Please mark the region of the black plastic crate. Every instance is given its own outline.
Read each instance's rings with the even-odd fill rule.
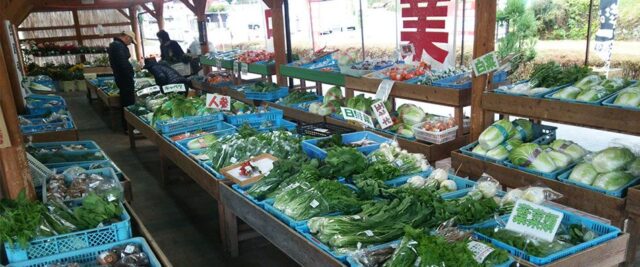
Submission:
[[[319,137],[326,137],[330,136],[334,134],[341,134],[354,132],[354,130],[347,128],[322,122],[320,123],[315,123],[303,125],[298,126],[297,131],[299,134],[308,136]]]

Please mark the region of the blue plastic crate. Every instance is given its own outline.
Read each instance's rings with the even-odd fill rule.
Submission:
[[[420,172],[401,176],[385,181],[385,184],[390,186],[393,187],[397,187],[402,185],[406,183],[408,179],[414,176],[419,176],[426,177],[431,174],[433,170],[429,165],[429,169],[425,171]]]
[[[398,133],[387,129],[381,129],[375,128],[377,129],[373,129],[376,131],[394,136],[395,137],[405,139],[411,141],[416,141],[416,140],[415,136],[411,137],[407,137],[399,134],[396,134]]]
[[[153,251],[145,240],[141,237],[137,237],[116,242],[83,249],[75,251],[62,253],[33,260],[10,264],[7,266],[12,267],[43,267],[62,263],[75,262],[80,264],[83,266],[97,266],[97,259],[100,254],[104,252],[109,251],[114,247],[127,245],[132,243],[140,246],[142,250],[147,256],[149,260],[149,267],[162,267],[161,263],[157,259]]]
[[[625,196],[628,188],[635,185],[640,184],[640,176],[633,179],[619,189],[615,190],[607,190],[599,188],[579,182],[568,179],[573,169],[571,169],[558,176],[559,180],[565,183],[574,185],[585,188],[604,194],[616,197],[621,198]]]
[[[342,254],[338,253],[330,248],[319,240],[315,238],[312,234],[307,231],[305,232],[301,232],[299,231],[305,238],[317,247],[321,249],[330,255],[343,263],[347,263],[347,254]]]
[[[277,119],[279,120],[261,122],[257,123],[250,123],[250,126],[260,132],[268,132],[277,130],[282,129],[293,132],[297,129],[297,124],[293,122],[285,120],[286,119]]]
[[[119,192],[119,196],[118,196],[120,200],[124,200],[124,190],[116,174],[114,169],[110,168],[102,168],[96,169],[87,170],[81,173],[92,174],[96,174],[101,176],[109,180],[111,180]],[[69,175],[65,175],[65,183],[69,184],[73,181],[73,177]],[[66,201],[80,204],[83,198],[77,198],[75,199],[64,200]]]
[[[201,163],[202,167],[209,172],[214,175],[215,178],[219,180],[223,180],[226,179],[225,176],[220,173],[212,167],[212,162],[210,161],[206,161]]]
[[[624,106],[614,104],[615,101],[618,96],[622,91],[622,90],[615,93],[608,98],[603,101],[602,104],[606,106],[618,108],[631,110],[636,111],[640,111],[640,107],[636,107]]]
[[[278,90],[270,92],[256,92],[249,89],[245,89],[244,92],[246,100],[247,99],[257,100],[270,101],[275,101],[281,98],[286,97],[289,93],[289,89],[286,87],[280,87]]]
[[[322,102],[324,98],[323,96],[317,96],[317,97],[315,100],[309,101],[293,104],[290,105],[290,107],[301,110],[306,111],[310,110],[309,109],[308,106],[313,103]]]
[[[573,168],[576,164],[577,163],[573,163],[564,168],[559,169],[554,171],[555,172],[547,173],[543,172],[524,167],[518,166],[512,163],[509,160],[505,160],[504,165],[510,168],[533,174],[545,178],[553,180],[555,180],[558,176],[566,171],[573,169]]]
[[[261,208],[264,208],[265,202],[267,202],[267,200],[271,200],[272,202],[272,199],[266,199],[261,201],[256,199],[256,198],[247,193],[247,189],[248,191],[250,189],[252,185],[248,185],[243,187],[237,184],[233,184],[232,187],[233,189],[242,195],[255,205]]]
[[[237,115],[231,115],[225,114],[225,121],[235,126],[240,126],[246,123],[257,123],[267,121],[274,121],[283,118],[284,114],[285,113],[281,110],[269,107],[263,112],[256,113]]]
[[[471,79],[465,83],[459,84],[455,84],[455,82],[464,76],[469,74],[465,73],[454,75],[449,77],[433,81],[432,86],[439,87],[454,89],[462,90],[471,89]],[[494,73],[492,81],[494,83],[501,83],[507,80],[507,72],[502,71]]]
[[[514,93],[509,91],[499,90],[497,89],[492,92],[494,92],[500,94],[510,95],[527,97],[536,98],[544,98],[544,96],[550,93],[554,93],[563,88],[570,86],[572,84],[567,84],[563,85],[551,88],[548,91],[529,95],[525,94],[518,93]],[[521,81],[511,85],[508,85],[508,87],[512,87],[519,84],[528,82],[528,80],[524,80],[526,81]]]
[[[56,106],[66,106],[67,104],[63,97],[56,95],[48,95],[34,94],[30,94],[24,98],[26,100],[28,105],[33,107],[36,108],[41,108],[47,104],[51,101],[59,102],[59,105],[53,105]],[[29,100],[33,100],[34,101],[29,101]]]
[[[88,80],[91,84],[97,87],[102,87],[104,86],[106,81],[113,81],[114,79],[114,77],[113,76],[110,76],[106,77],[99,77],[95,79],[92,79]]]
[[[620,230],[616,227],[570,213],[566,211],[551,207],[551,208],[561,212],[564,214],[562,222],[563,225],[572,224],[579,224],[590,229],[599,235],[599,236],[590,241],[579,244],[544,257],[537,257],[528,255],[528,253],[500,241],[488,237],[477,232],[473,233],[478,239],[490,242],[497,247],[507,250],[512,255],[518,257],[535,264],[540,265],[548,264],[562,258],[601,244],[618,236]],[[498,225],[498,223],[494,221],[493,222],[485,224],[486,228],[494,227]],[[509,219],[509,215],[502,217],[505,222]]]
[[[562,87],[557,90],[549,92],[550,93],[545,94],[544,98],[571,103],[586,104],[598,106],[602,106],[604,101],[623,90],[624,90],[624,88],[612,93],[608,94],[604,96],[598,100],[594,101],[583,101],[572,99],[562,99],[553,97],[553,94],[565,87]],[[627,87],[631,86],[636,83],[635,82],[627,86]]]
[[[178,141],[173,141],[172,138],[177,135],[181,135],[186,133],[190,133],[198,131],[202,131],[207,132],[207,134],[213,134],[217,136],[221,136],[229,134],[235,133],[236,127],[221,121],[214,122],[190,127],[183,130],[177,131],[167,134],[163,134],[164,138],[171,142],[183,152],[188,153],[189,150],[186,144],[193,139],[201,137],[206,134],[200,134]]]
[[[132,237],[131,229],[130,216],[121,204],[122,213],[120,218],[120,222],[110,224],[102,227],[49,237],[36,238],[30,241],[28,247],[24,250],[17,245],[13,246],[5,242],[5,249],[9,263],[14,263],[56,255],[66,252],[75,251],[86,248],[98,246],[128,239]]]
[[[346,134],[342,134],[342,140],[343,144],[346,144],[364,139],[365,138],[376,143],[374,144],[355,148],[359,151],[365,154],[365,155],[377,150],[382,143],[390,143],[392,140],[381,136],[369,131],[360,131]],[[302,148],[305,153],[310,157],[314,158],[323,159],[327,156],[327,151],[315,145],[321,140],[327,139],[331,137],[328,137],[321,138],[309,139],[302,141]]]
[[[472,152],[473,148],[480,144],[477,141],[475,142],[471,143],[460,148],[461,153],[465,155],[479,159],[485,161],[495,163],[495,164],[504,165],[504,160],[500,160],[496,159]]]
[[[102,161],[74,164],[61,167],[54,168],[53,170],[56,174],[60,174],[66,170],[72,167],[80,167],[86,170],[98,169],[105,168],[112,168],[118,177],[121,178],[123,177],[123,174],[121,170],[117,167],[113,161],[109,160],[102,160]]]
[[[62,146],[76,145],[80,145],[84,146],[87,150],[94,150],[96,149],[101,150],[101,148],[93,141],[88,140],[85,140],[81,141],[70,141],[52,142],[32,143],[28,146],[35,148],[42,149],[57,149],[62,150]]]
[[[460,177],[453,174],[448,174],[448,180],[454,181],[457,187],[457,191],[441,194],[442,198],[447,198],[451,196],[457,196],[461,192],[467,192],[475,186],[476,182],[471,180]],[[410,175],[402,176],[393,180],[392,179],[393,183],[387,183],[391,181],[387,181],[386,185],[387,184],[394,187],[401,186],[405,184],[411,176],[421,176],[426,178],[431,173],[431,169],[427,172],[424,172]]]
[[[23,134],[32,134],[48,132],[69,130],[74,128],[74,126],[73,122],[69,121],[65,122],[55,123],[53,123],[34,125],[29,125],[21,126],[21,130]]]
[[[223,114],[219,112],[217,113],[204,115],[194,116],[190,116],[162,121],[157,121],[154,127],[160,131],[158,132],[167,133],[178,131],[185,128],[192,127],[204,124],[223,120]]]
[[[43,154],[57,154],[55,153],[66,155],[75,155],[96,154],[100,153],[101,158],[94,160],[77,161],[73,161],[54,163],[46,163],[42,162],[45,166],[51,169],[53,168],[57,168],[80,164],[85,163],[92,163],[104,161],[109,159],[103,151],[99,149],[90,149],[92,150],[70,151],[66,151],[50,153],[40,153]],[[35,156],[35,154],[34,157],[39,158]]]
[[[307,224],[308,220],[296,220],[287,215],[283,212],[274,207],[272,201],[268,201],[263,204],[263,209],[275,217],[289,226],[293,228],[299,227]],[[341,213],[335,212],[334,213],[324,214],[317,215],[320,216],[334,216],[341,215]]]

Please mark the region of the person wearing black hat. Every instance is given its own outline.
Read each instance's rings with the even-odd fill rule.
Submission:
[[[115,82],[119,90],[121,107],[124,108],[135,103],[134,88],[135,90],[134,75],[135,73],[132,65],[130,64],[129,59],[131,56],[128,46],[131,44],[135,44],[135,33],[128,31],[124,31],[117,35],[110,44],[107,50],[110,64],[114,77]],[[127,125],[123,114],[122,121],[124,130],[127,132]]]
[[[146,58],[145,61],[144,69],[147,69],[154,77],[157,85],[161,87],[165,85],[172,84],[184,84],[187,89],[190,87],[190,81],[186,78],[181,75],[174,69],[162,63],[157,63],[154,58]]]

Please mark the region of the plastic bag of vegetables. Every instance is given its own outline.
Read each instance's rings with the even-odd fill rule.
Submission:
[[[588,89],[601,83],[602,79],[597,75],[590,75],[575,83],[575,85],[573,85],[581,90],[588,90]]]
[[[441,194],[451,192],[458,190],[456,183],[452,180],[449,180],[448,174],[448,170],[437,168],[426,178],[417,175],[412,177],[408,179],[405,186],[409,186],[417,188],[427,188],[435,191]]]
[[[640,158],[636,157],[632,151],[626,147],[614,147],[607,148],[585,158],[585,161],[577,165],[571,172],[568,177],[569,180],[609,191],[618,190],[636,178],[640,177]]]
[[[614,105],[616,105],[628,107],[636,107],[640,108],[640,86],[639,88],[637,84],[633,87],[629,87],[620,92],[614,101]]]
[[[527,186],[510,190],[501,200],[500,205],[503,206],[508,205],[513,206],[517,201],[521,199],[537,204],[541,204],[546,201],[551,201],[564,197],[561,193],[555,191],[545,186]]]
[[[518,166],[524,167],[542,172],[549,173],[553,172],[558,168],[554,162],[553,158],[544,150],[538,145],[534,143],[526,143],[518,147],[511,152],[508,157],[511,162],[512,163]]]
[[[495,122],[490,126],[482,132],[478,139],[480,146],[484,149],[488,151],[494,148],[506,140],[510,139],[515,133],[513,124],[509,120],[503,119]]]

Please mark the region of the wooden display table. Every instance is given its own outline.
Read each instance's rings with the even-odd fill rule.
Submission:
[[[70,141],[78,141],[79,139],[78,134],[78,130],[75,128],[66,130],[58,131],[52,131],[40,133],[23,135],[23,139],[26,144],[30,140],[33,142],[47,142]]]
[[[133,236],[140,236],[145,238],[150,247],[154,253],[156,257],[163,267],[171,267],[173,266],[155,240],[133,208],[130,203],[124,202],[124,205],[131,218],[131,222],[132,232]]]

